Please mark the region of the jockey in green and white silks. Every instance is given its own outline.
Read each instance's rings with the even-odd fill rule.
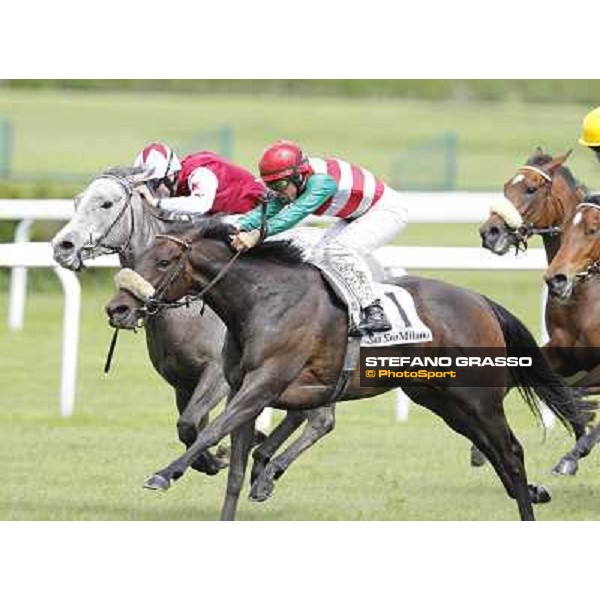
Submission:
[[[270,146],[264,151],[259,164],[261,178],[277,196],[269,201],[267,208],[267,238],[290,229],[309,215],[328,215],[341,219],[330,228],[312,250],[311,260],[318,263],[322,256],[330,268],[335,269],[359,303],[363,311],[363,317],[359,325],[361,332],[377,332],[390,330],[390,324],[374,289],[371,274],[364,257],[393,239],[407,223],[407,209],[400,194],[377,179],[367,170],[335,158],[309,158],[294,142],[280,141]],[[235,249],[247,249],[259,242],[262,210],[256,209],[238,219],[239,233],[231,239]]]

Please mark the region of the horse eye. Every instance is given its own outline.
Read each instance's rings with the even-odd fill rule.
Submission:
[[[528,186],[526,189],[526,193],[530,195],[534,194],[537,190],[537,188],[536,187]]]
[[[157,263],[157,266],[161,268],[165,268],[169,266],[170,262],[169,260],[163,259]]]
[[[113,202],[109,201],[106,201],[101,204],[101,208],[106,209],[108,209],[112,207],[113,206]]]

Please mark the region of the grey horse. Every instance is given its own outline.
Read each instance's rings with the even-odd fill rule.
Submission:
[[[123,266],[133,267],[140,254],[151,245],[156,235],[173,226],[173,222],[183,217],[154,209],[144,198],[139,189],[152,173],[143,169],[113,168],[96,177],[75,200],[76,213],[51,241],[55,260],[62,266],[71,270],[80,270],[84,265],[84,261],[103,254],[117,253]],[[211,409],[228,394],[228,387],[222,371],[221,353],[226,328],[209,306],[203,309],[197,303],[189,307],[165,311],[145,323],[147,347],[150,359],[155,369],[174,389],[178,414],[177,428],[179,439],[188,447],[195,441],[198,430],[205,425],[207,418],[201,419],[197,417],[200,405],[207,402]],[[204,453],[193,465],[196,470],[215,475],[226,463],[208,453]]]
[[[68,224],[60,230],[51,242],[56,261],[64,267],[73,270],[81,270],[85,260],[104,254],[118,253],[122,265],[133,268],[141,255],[154,241],[156,235],[170,229],[186,217],[156,210],[143,198],[148,192],[144,185],[152,171],[135,168],[117,167],[106,171],[95,178],[75,200],[76,213]],[[226,332],[224,324],[207,305],[204,311],[197,303],[186,307],[163,312],[145,321],[147,348],[153,367],[175,390],[179,418],[177,424],[179,439],[189,448],[208,419],[198,417],[215,406],[227,395],[228,387],[223,374],[221,354]],[[251,500],[265,501],[273,491],[272,480],[281,476],[294,460],[334,428],[335,408],[330,406],[313,410],[289,412],[266,440],[258,431],[255,435],[255,442],[262,442],[253,452],[252,482],[268,467],[272,484],[259,492],[255,487]],[[224,466],[224,462],[205,451],[192,468],[213,475]],[[306,425],[300,436],[274,461],[270,461],[275,453],[305,421]],[[304,244],[314,243],[316,231],[308,232],[305,227],[299,236]]]

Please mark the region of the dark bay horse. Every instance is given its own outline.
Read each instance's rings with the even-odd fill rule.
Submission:
[[[311,410],[328,404],[342,366],[348,326],[346,310],[330,291],[316,268],[302,261],[299,251],[286,242],[269,242],[235,259],[227,241],[234,229],[218,219],[209,219],[184,238],[161,235],[135,266],[145,287],[159,291],[148,302],[122,289],[106,308],[113,326],[132,326],[144,309],[159,301],[172,301],[202,289],[206,301],[224,321],[228,330],[224,351],[224,370],[232,391],[226,409],[200,432],[195,442],[183,455],[148,479],[147,486],[153,489],[169,489],[172,480],[181,477],[199,453],[219,442],[226,434],[232,434],[232,453],[222,519],[233,519],[244,478],[256,417],[267,405],[291,411]],[[509,496],[515,499],[522,519],[534,519],[532,503],[550,499],[544,489],[527,482],[522,447],[507,423],[502,401],[511,386],[521,390],[529,407],[535,411],[535,393],[559,418],[580,433],[590,418],[582,400],[577,403],[540,354],[533,337],[519,320],[496,303],[474,292],[439,281],[415,277],[402,278],[402,286],[411,292],[422,320],[432,329],[434,341],[424,345],[433,348],[498,348],[507,353],[520,346],[538,354],[535,368],[511,367],[502,370],[502,383],[494,387],[451,387],[441,382],[434,384],[425,380],[405,389],[412,399],[440,416],[452,429],[468,438],[483,451],[495,469]],[[357,372],[341,400],[353,400],[381,394],[385,389],[361,387]],[[256,476],[258,483],[266,470]]]
[[[118,253],[122,266],[132,266],[158,234],[172,227],[178,220],[177,216],[154,208],[144,198],[143,191],[150,193],[143,185],[151,174],[140,168],[117,167],[110,169],[96,177],[75,200],[75,215],[57,234],[52,241],[55,260],[65,268],[77,271],[84,267],[84,261],[103,254]],[[228,387],[222,371],[221,353],[225,335],[225,326],[209,306],[201,316],[201,306],[197,304],[186,308],[166,311],[146,320],[145,328],[148,353],[153,366],[166,382],[174,388],[176,404],[179,415],[177,424],[178,438],[188,447],[194,442],[198,428],[206,424],[207,418],[198,415],[198,405],[205,399],[210,399],[214,405],[228,394]],[[195,469],[213,475],[225,464],[208,452],[203,454],[194,464]]]
[[[560,249],[554,257],[544,275],[552,301],[564,309],[565,317],[565,329],[572,332],[570,336],[565,336],[563,347],[557,347],[555,351],[561,353],[564,361],[580,366],[589,372],[586,378],[590,381],[597,381],[600,375],[600,276],[600,195],[594,195],[579,204],[570,222],[565,225]],[[566,472],[573,473],[577,470],[577,461],[587,455],[600,439],[600,424],[577,441],[575,448],[562,459],[562,467]]]
[[[526,245],[528,239],[533,235],[541,235],[549,265],[561,247],[564,230],[571,222],[578,206],[587,196],[587,188],[579,183],[564,164],[570,153],[555,158],[539,150],[504,185],[505,205],[493,207],[494,211],[480,229],[483,246],[500,255],[504,254],[512,247],[518,249]],[[545,306],[545,317],[549,340],[543,347],[542,351],[554,370],[564,377],[572,378],[580,394],[592,394],[600,391],[600,353],[598,332],[600,328],[600,280],[593,278],[580,288],[576,302],[563,302],[551,293]],[[569,453],[552,469],[556,474],[575,475],[577,464]],[[576,346],[586,346],[588,353],[570,351]],[[558,276],[553,285],[558,286]]]

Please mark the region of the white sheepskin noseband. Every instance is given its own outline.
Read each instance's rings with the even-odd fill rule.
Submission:
[[[523,225],[523,218],[519,212],[509,200],[502,196],[492,202],[490,206],[490,212],[499,215],[506,223],[511,228],[517,229]]]
[[[117,288],[126,290],[142,301],[146,301],[154,295],[155,291],[154,286],[133,270],[128,268],[123,268],[114,276],[114,281]]]

